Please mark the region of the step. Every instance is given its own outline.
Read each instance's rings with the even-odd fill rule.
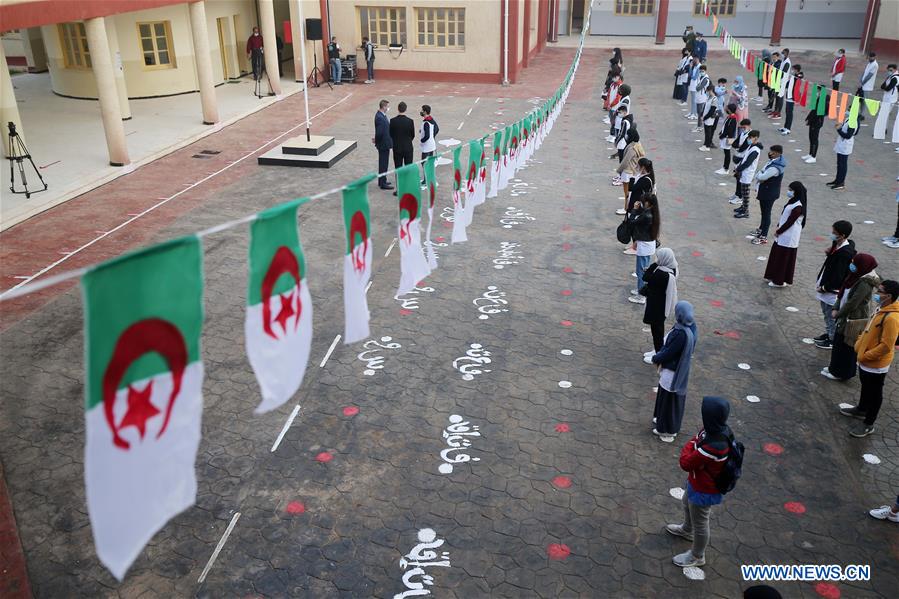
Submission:
[[[315,156],[291,154],[284,153],[280,146],[258,157],[257,161],[259,165],[289,166],[313,168],[329,168],[356,148],[357,141],[334,140],[333,145],[323,153]]]
[[[308,142],[305,134],[286,140],[282,147],[283,153],[290,154],[313,156],[319,155],[323,153],[333,146],[334,142],[334,138],[330,136],[311,135]]]

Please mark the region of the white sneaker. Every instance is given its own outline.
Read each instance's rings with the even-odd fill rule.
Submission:
[[[636,295],[632,295],[628,297],[628,301],[635,304],[639,304],[642,305],[646,303],[646,299],[644,296]]]
[[[678,106],[686,106],[687,104],[687,102],[680,102],[679,101]]]
[[[703,128],[701,127],[694,127],[692,130],[692,132],[702,132],[703,130]]]
[[[652,365],[653,364],[652,359],[653,354],[649,355],[644,355],[643,362],[644,360],[644,363]]]
[[[727,170],[723,168],[719,168],[719,169],[715,171],[715,174],[720,175],[727,175],[728,173],[728,171]]]
[[[626,213],[625,209],[624,208],[620,208],[615,211],[616,215],[625,215]]]
[[[897,239],[897,237],[890,235],[882,237],[879,239],[883,242],[886,242],[893,241]]]
[[[742,198],[736,197],[732,197],[729,201],[729,203],[733,205],[737,205],[742,204]]]
[[[637,276],[635,272],[632,272],[631,275],[634,278],[638,277]]]
[[[623,249],[623,254],[630,255],[636,255],[636,251],[637,250],[632,247],[627,247],[624,251]]]
[[[633,295],[639,295],[639,292],[637,288],[630,290],[630,294]]]
[[[785,136],[790,134],[790,130],[785,128],[781,128],[780,131],[781,134]]]
[[[887,246],[892,249],[899,249],[899,240],[896,241],[888,242],[883,243]]]
[[[610,124],[610,119],[607,117],[606,116],[603,120],[603,123],[606,124]]]
[[[831,380],[841,380],[829,372],[829,367],[824,367],[820,372],[821,375]]]
[[[699,149],[699,151],[704,152],[710,152],[710,148],[705,146],[700,146]]]
[[[899,523],[899,514],[892,511],[891,507],[887,505],[880,506],[881,507],[873,509],[868,512],[871,517],[880,520],[886,520],[892,522]]]
[[[815,157],[811,157],[805,160],[805,162],[809,164],[813,164],[816,163],[816,159]]]
[[[651,357],[652,356],[656,353],[655,350],[649,350],[651,351],[644,352],[643,355],[644,357],[649,356]],[[655,419],[654,420],[655,422]]]
[[[806,160],[812,157],[808,154],[801,156],[801,159],[805,161]]]
[[[614,142],[615,141],[615,137],[610,135],[606,137],[606,141],[610,143]]]
[[[623,182],[621,180],[617,179],[613,180],[612,181],[612,185],[615,186],[622,186],[623,184]]]
[[[693,555],[692,550],[688,550],[687,552],[674,556],[672,560],[675,565],[683,568],[690,567],[697,567],[705,565],[705,561],[704,557],[698,558]]]

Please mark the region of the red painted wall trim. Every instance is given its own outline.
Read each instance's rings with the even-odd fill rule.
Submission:
[[[669,11],[669,0],[660,0],[657,9],[657,15],[655,39],[655,44],[661,45],[665,43],[665,36],[667,28],[667,23]]]
[[[420,70],[389,70],[378,68],[376,72],[377,79],[394,80],[407,80],[420,81],[488,83],[494,84],[502,83],[502,73],[475,73],[453,72],[436,72]]]
[[[36,1],[7,5],[0,5],[0,27],[5,31],[58,23],[83,20],[160,7],[199,1],[197,0],[34,0]]]
[[[899,40],[873,37],[870,44],[870,50],[877,53],[880,64],[884,64],[899,59]]]
[[[871,16],[874,15],[879,8],[879,0],[869,0],[868,3],[863,23],[863,29],[860,41],[859,50],[863,52],[871,50],[866,47],[873,44],[873,39],[874,29],[876,29],[877,20],[876,18],[872,19]]]
[[[530,21],[532,0],[523,0],[524,4],[523,26],[522,63],[522,67],[527,67],[530,56]]]
[[[5,473],[0,465],[0,571],[4,572],[0,580],[0,596],[11,599],[30,599],[32,595],[25,557],[20,540],[13,510],[5,481]]]
[[[319,0],[320,14],[322,25],[322,39],[321,41],[323,53],[322,52],[323,59],[321,69],[325,75],[323,80],[331,80],[331,74],[327,51],[327,47],[330,37],[330,32],[328,26],[328,21],[327,16],[328,12],[327,4],[327,0]]]
[[[547,14],[548,0],[538,0],[537,32],[537,44],[536,46],[538,50],[543,48],[546,42]]]
[[[774,11],[770,43],[772,45],[780,45],[786,7],[786,0],[776,0],[775,11]]]
[[[518,16],[520,0],[507,0],[509,3],[509,79],[511,83],[516,83],[520,66],[520,60],[518,54],[518,46],[517,41],[519,37],[518,24]]]
[[[553,8],[554,14],[553,21],[553,25],[551,33],[551,41],[555,43],[558,42],[558,27],[560,7],[560,2],[563,0],[553,0]]]

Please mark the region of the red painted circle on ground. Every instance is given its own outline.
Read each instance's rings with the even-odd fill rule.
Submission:
[[[764,451],[770,455],[774,455],[774,456],[782,454],[784,450],[782,446],[776,443],[766,443],[763,447]]]
[[[571,552],[568,546],[564,544],[558,544],[552,543],[547,548],[547,554],[550,559],[555,560],[564,560],[569,556]]]
[[[698,251],[693,251],[691,255],[695,257],[701,257],[704,255],[703,252],[696,250]]]
[[[413,312],[412,310],[404,309],[400,309],[400,314],[403,316],[405,316],[413,314]]]
[[[566,251],[570,250],[572,248],[572,244],[566,242],[562,244],[562,249]]]
[[[804,514],[806,511],[806,507],[802,503],[798,502],[786,502],[783,507],[788,511],[795,514]]]
[[[720,300],[712,300],[708,303],[713,307],[719,308],[723,306],[724,302]]]
[[[443,221],[442,224],[444,228],[452,228],[453,226],[453,224],[449,222]]]
[[[445,238],[441,236],[439,236],[434,238],[434,241],[441,243],[445,241]]]
[[[826,582],[820,582],[815,585],[814,589],[817,594],[828,599],[839,599],[841,595],[840,589],[834,584]]]
[[[737,340],[741,338],[741,334],[736,331],[728,331],[723,334],[724,337],[731,339],[737,339]]]
[[[561,291],[561,295],[566,296],[571,296],[572,294],[572,290],[566,289]]]
[[[573,322],[569,320],[562,320],[560,324],[563,326],[568,327],[572,326],[573,324]]]
[[[565,267],[561,270],[566,273],[571,273],[573,272],[573,268],[571,267]]]
[[[286,512],[290,514],[303,514],[305,511],[305,506],[302,502],[298,501],[291,501],[286,507]]]
[[[358,407],[354,406],[348,406],[343,408],[343,415],[349,417],[357,415],[360,411]]]
[[[697,235],[697,233],[693,231],[688,231],[687,234],[688,237],[696,237]]]
[[[321,463],[325,463],[329,462],[333,459],[333,455],[328,452],[321,452],[315,456],[315,460]]]
[[[565,423],[560,423],[555,426],[555,431],[561,433],[563,433],[570,432],[570,428],[569,424]]]
[[[552,483],[555,487],[560,488],[567,488],[571,487],[572,483],[571,479],[569,477],[560,475],[553,478]]]
[[[821,236],[816,236],[815,235],[814,240],[820,242],[825,241],[825,238]]]
[[[569,225],[563,225],[561,228],[562,231],[569,231],[573,228]]]
[[[716,277],[712,276],[706,276],[702,279],[706,282],[712,283],[717,282],[717,281]]]
[[[684,218],[688,216],[688,212],[684,211],[680,212],[678,212],[678,216]]]

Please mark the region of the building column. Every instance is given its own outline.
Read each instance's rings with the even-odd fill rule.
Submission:
[[[322,80],[330,80],[330,66],[327,51],[327,45],[329,44],[331,35],[329,26],[327,0],[319,0],[319,5],[322,24],[322,39],[321,41],[323,53],[323,63],[321,67],[322,75]]]
[[[122,120],[130,120],[132,117],[124,75],[123,63],[120,51],[116,23],[114,17],[106,20],[105,25],[110,48],[110,56],[112,57],[115,80]]]
[[[538,0],[538,12],[537,35],[537,49],[541,50],[545,47],[547,39],[548,13],[549,0]]]
[[[558,43],[558,26],[560,10],[560,0],[552,0],[553,4],[551,8],[552,15],[552,27],[550,31],[550,41],[554,43]]]
[[[113,68],[105,25],[103,16],[85,20],[86,36],[98,93],[99,106],[107,143],[110,166],[124,166],[130,162],[127,147]]]
[[[770,41],[770,45],[780,45],[786,6],[786,0],[776,0],[775,9],[773,19],[771,35]]]
[[[5,55],[5,51],[2,44],[0,44],[0,77],[0,137],[3,141],[3,151],[5,157],[9,157],[7,138],[8,131],[7,126],[7,122],[13,122],[24,144],[24,136],[22,128],[22,123],[17,104]]]
[[[659,0],[657,11],[655,42],[656,45],[663,45],[665,42],[667,27],[667,23],[669,11],[669,0]]]
[[[877,15],[879,11],[880,0],[868,0],[867,7],[863,23],[863,31],[860,40],[859,51],[864,53],[870,50],[869,46],[873,37],[877,22]]]
[[[518,24],[518,13],[520,0],[505,0],[508,4],[509,18],[509,27],[508,70],[510,83],[515,83],[517,79],[519,63],[518,50],[518,41],[519,37]]]
[[[217,103],[208,33],[207,20],[205,8],[205,1],[201,1],[188,4],[194,49],[194,53],[202,110],[203,124],[212,125],[219,121]],[[277,75],[277,69],[273,72]]]
[[[528,66],[529,58],[531,9],[531,0],[524,0],[523,23],[523,42],[522,46],[523,48],[522,65],[524,69]]]
[[[271,83],[272,92],[276,95],[281,95],[282,91],[277,58],[277,41],[274,14],[273,0],[259,0],[258,2],[261,31],[265,50],[264,53],[265,67],[268,74],[268,79]]]

